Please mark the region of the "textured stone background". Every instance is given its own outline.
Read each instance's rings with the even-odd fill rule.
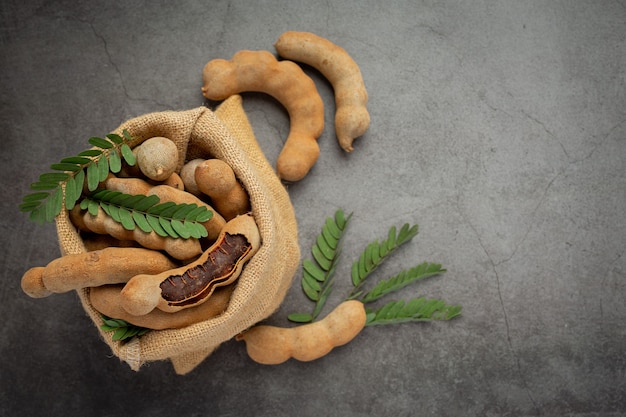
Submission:
[[[626,257],[626,99],[626,4],[622,1],[476,1],[470,2],[380,1],[177,1],[7,1],[0,5],[1,146],[1,263],[0,415],[67,416],[243,416],[626,416]],[[463,306],[464,317],[451,322],[366,328],[353,342],[312,363],[289,362],[272,368],[250,362],[241,343],[227,342],[188,376],[177,376],[169,363],[152,363],[136,373],[110,353],[72,292],[34,301],[20,292],[20,276],[31,266],[44,265],[59,255],[53,225],[35,225],[16,209],[29,185],[49,164],[85,149],[87,137],[104,135],[128,118],[154,111],[191,108],[204,104],[200,91],[202,66],[212,58],[229,58],[240,49],[273,49],[273,42],[286,30],[312,31],[345,47],[360,65],[370,96],[371,130],[356,143],[352,155],[342,153],[334,137],[332,87],[317,73],[307,68],[325,102],[326,128],[320,140],[322,155],[308,178],[288,188],[298,217],[301,243],[305,257],[325,218],[339,208],[354,213],[330,304],[338,303],[350,288],[349,267],[368,241],[385,236],[390,225],[420,224],[420,235],[376,272],[380,279],[426,260],[444,264],[447,274],[405,289],[399,297],[438,296]],[[274,161],[290,128],[286,111],[264,94],[245,94],[245,108],[269,160]],[[309,308],[296,279],[284,303],[269,322],[287,326],[286,314]]]

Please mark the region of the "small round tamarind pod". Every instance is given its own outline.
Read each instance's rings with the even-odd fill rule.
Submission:
[[[258,250],[260,246],[260,233],[252,215],[246,214],[237,217],[226,223],[216,241],[195,261],[181,267],[169,270],[156,274],[139,274],[130,279],[121,291],[121,305],[129,313],[137,316],[147,314],[156,308],[169,313],[173,313],[196,306],[207,301],[217,287],[228,285],[235,281],[239,276],[245,264]]]
[[[107,285],[90,288],[89,293],[89,300],[95,309],[106,316],[124,320],[137,326],[158,330],[182,328],[217,316],[223,313],[228,306],[230,298],[235,286],[231,284],[223,287],[216,288],[208,301],[197,306],[182,310],[174,314],[164,312],[158,309],[154,309],[148,314],[136,316],[128,313],[121,305],[121,296],[120,296],[123,285]]]
[[[311,361],[322,357],[330,352],[334,348],[346,344],[355,338],[365,326],[366,320],[365,308],[362,302],[357,300],[349,300],[341,303],[323,319],[319,321],[290,328],[284,328],[266,325],[258,325],[236,336],[236,340],[245,342],[248,355],[254,361],[261,364],[279,364],[291,358],[302,361]]]
[[[239,215],[246,213],[250,210],[250,205],[249,196],[237,179],[233,170],[226,162],[218,159],[209,159],[204,161],[196,167],[195,174],[196,183],[200,191],[210,197],[212,204],[215,208],[227,221]]]
[[[274,45],[280,57],[312,66],[326,77],[334,88],[336,106],[335,129],[339,144],[347,152],[353,151],[353,140],[363,135],[370,126],[370,116],[366,108],[368,96],[359,67],[346,50],[326,39],[309,32],[302,32],[290,31],[282,34]]]
[[[278,176],[285,181],[297,182],[306,175],[318,159],[320,151],[317,140],[322,133],[324,125],[324,109],[323,102],[312,79],[296,64],[290,61],[278,61],[274,55],[267,51],[253,51],[243,50],[234,54],[231,60],[215,59],[207,63],[203,70],[203,81],[202,92],[205,97],[211,100],[223,100],[238,93],[250,91],[266,93],[278,100],[286,109],[290,118],[290,132],[276,163]]]
[[[186,191],[196,196],[200,196],[202,194],[197,185],[195,177],[195,170],[198,165],[205,160],[201,158],[197,158],[192,160],[185,163],[181,169],[180,174],[185,187]]]
[[[123,248],[111,247],[105,249],[83,253],[66,255],[53,260],[44,267],[35,267],[26,272],[22,278],[22,287],[25,293],[36,298],[44,297],[53,293],[62,293],[77,289],[116,283],[125,283],[132,277],[139,273],[150,271],[156,273],[170,269],[176,266],[167,256],[159,252],[143,248]]]
[[[163,181],[176,171],[179,159],[178,149],[175,143],[170,139],[163,137],[153,137],[146,140],[136,147],[137,164],[142,173],[147,177],[156,181]]]

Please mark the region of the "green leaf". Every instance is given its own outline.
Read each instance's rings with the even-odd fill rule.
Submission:
[[[422,298],[412,299],[407,303],[401,300],[397,301],[392,301],[375,311],[368,310],[366,326],[377,325],[396,324],[410,322],[442,320],[450,320],[457,317],[461,314],[461,307],[457,305],[447,305],[443,300],[435,299]]]
[[[131,149],[127,144],[123,144],[120,148],[121,153],[124,160],[128,165],[133,166],[136,164],[136,159],[134,154]]]
[[[57,183],[57,184],[66,180],[71,176],[67,173],[59,173],[56,172],[52,173],[45,173],[40,175],[39,178],[39,182],[46,183]]]
[[[144,197],[141,201],[137,201],[133,206],[134,210],[143,212],[147,212],[148,209],[155,205],[159,203],[160,200],[158,196],[154,195],[149,195],[151,196],[142,196]]]
[[[143,231],[149,234],[152,230],[152,228],[148,222],[144,214],[138,211],[133,210],[132,213],[132,217],[135,224]]]
[[[63,163],[59,163],[53,164],[49,167],[54,170],[75,172],[81,170],[82,168],[81,166],[73,163],[65,163],[61,162]]]
[[[102,155],[104,153],[100,150],[94,149],[89,149],[79,153],[78,156],[91,157],[98,157]]]
[[[124,142],[124,139],[120,136],[116,134],[112,133],[111,134],[107,134],[106,137],[107,138],[112,142],[116,144],[120,144]]]
[[[100,181],[99,176],[98,164],[94,163],[87,166],[87,175],[86,173],[87,178],[88,190],[91,191],[95,191],[98,186]]]
[[[115,149],[112,149],[109,154],[109,168],[112,173],[116,173],[120,172],[122,164],[119,152]]]
[[[113,143],[105,139],[97,137],[91,137],[88,141],[90,144],[96,147],[103,149],[110,149],[114,147]]]
[[[123,207],[120,207],[119,212],[120,221],[125,230],[134,230],[135,228],[135,223],[132,216],[131,212],[127,209]]]
[[[414,267],[404,271],[402,271],[396,275],[377,283],[374,288],[365,294],[361,300],[365,303],[372,302],[392,292],[398,291],[407,286],[417,281],[444,273],[446,270],[442,268],[441,264],[424,262]]]
[[[379,243],[378,240],[373,241],[367,245],[365,249],[360,255],[358,260],[353,263],[351,277],[355,289],[352,294],[359,291],[361,286],[369,275],[386,259],[396,250],[402,245],[410,241],[417,233],[417,225],[411,227],[406,223],[400,230],[399,236],[395,226],[390,227],[387,235],[387,239]]]
[[[172,219],[171,222],[172,227],[177,234],[183,239],[187,239],[191,237],[191,234],[180,220],[176,219]]]
[[[288,315],[288,319],[293,322],[298,323],[308,323],[313,321],[313,318],[311,314],[305,313],[293,313]]]
[[[106,158],[100,158],[97,163],[99,179],[99,183],[105,180],[108,176],[109,172],[109,166],[108,159]]]
[[[337,263],[341,252],[340,241],[343,236],[347,224],[347,220],[341,210],[337,210],[335,214],[335,218],[327,218],[311,250],[314,261],[305,258],[302,263],[303,275],[301,280],[301,284],[303,291],[309,299],[315,302],[315,306],[311,315],[312,322],[320,313],[333,287],[332,284]]]
[[[65,158],[60,161],[62,163],[67,163],[71,164],[84,165],[88,164],[92,162],[92,159],[90,158],[80,156],[76,156],[74,157],[69,157]]]
[[[159,236],[163,237],[167,237],[168,233],[164,230],[160,223],[159,219],[153,215],[149,214],[146,214],[146,219],[154,232],[158,234]]]

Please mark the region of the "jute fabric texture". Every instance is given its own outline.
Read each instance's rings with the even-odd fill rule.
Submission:
[[[214,111],[204,107],[181,111],[155,112],[128,120],[112,132],[121,135],[124,128],[136,139],[129,145],[133,147],[154,136],[164,136],[175,142],[180,153],[179,168],[188,160],[196,158],[220,158],[230,165],[248,193],[253,214],[258,225],[262,241],[260,249],[244,268],[225,312],[217,317],[179,329],[153,331],[127,342],[113,341],[111,333],[98,329],[102,322],[100,313],[89,302],[89,288],[79,290],[78,295],[85,310],[114,354],[136,371],[149,361],[170,360],[176,373],[185,374],[191,371],[212,353],[219,345],[272,314],[282,302],[290,286],[300,260],[296,218],[288,193],[258,144],[242,105],[241,97],[236,95],[227,99]],[[64,211],[55,220],[62,255],[86,252],[85,247],[80,235],[69,219],[68,213]]]

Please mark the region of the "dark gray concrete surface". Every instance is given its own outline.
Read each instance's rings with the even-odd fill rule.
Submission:
[[[471,2],[373,1],[306,2],[302,1],[5,1],[0,5],[1,85],[1,258],[0,416],[578,416],[626,416],[626,256],[626,67],[626,4],[622,1],[475,1]],[[44,265],[59,255],[54,226],[33,224],[17,208],[30,183],[52,163],[85,149],[87,138],[106,134],[126,119],[153,111],[190,109],[205,103],[200,93],[202,66],[212,58],[229,58],[240,49],[273,49],[273,42],[286,30],[312,31],[345,47],[360,65],[370,96],[371,127],[349,156],[341,152],[334,137],[333,89],[317,72],[308,70],[325,102],[326,128],[320,140],[321,157],[308,177],[288,189],[299,220],[300,242],[305,257],[324,219],[338,208],[354,213],[330,305],[337,303],[350,288],[349,265],[368,241],[384,236],[391,225],[419,223],[421,234],[376,272],[382,278],[426,260],[443,263],[447,274],[407,288],[398,297],[436,296],[463,306],[463,316],[455,321],[366,328],[354,341],[316,362],[261,366],[248,359],[243,344],[228,341],[187,376],[176,376],[169,362],[152,363],[135,372],[112,355],[72,293],[31,300],[20,291],[20,277],[29,267]],[[277,102],[261,94],[245,94],[243,102],[268,159],[274,161],[290,127],[286,112]],[[283,304],[268,322],[287,326],[286,314],[311,307],[299,289],[298,274]]]

